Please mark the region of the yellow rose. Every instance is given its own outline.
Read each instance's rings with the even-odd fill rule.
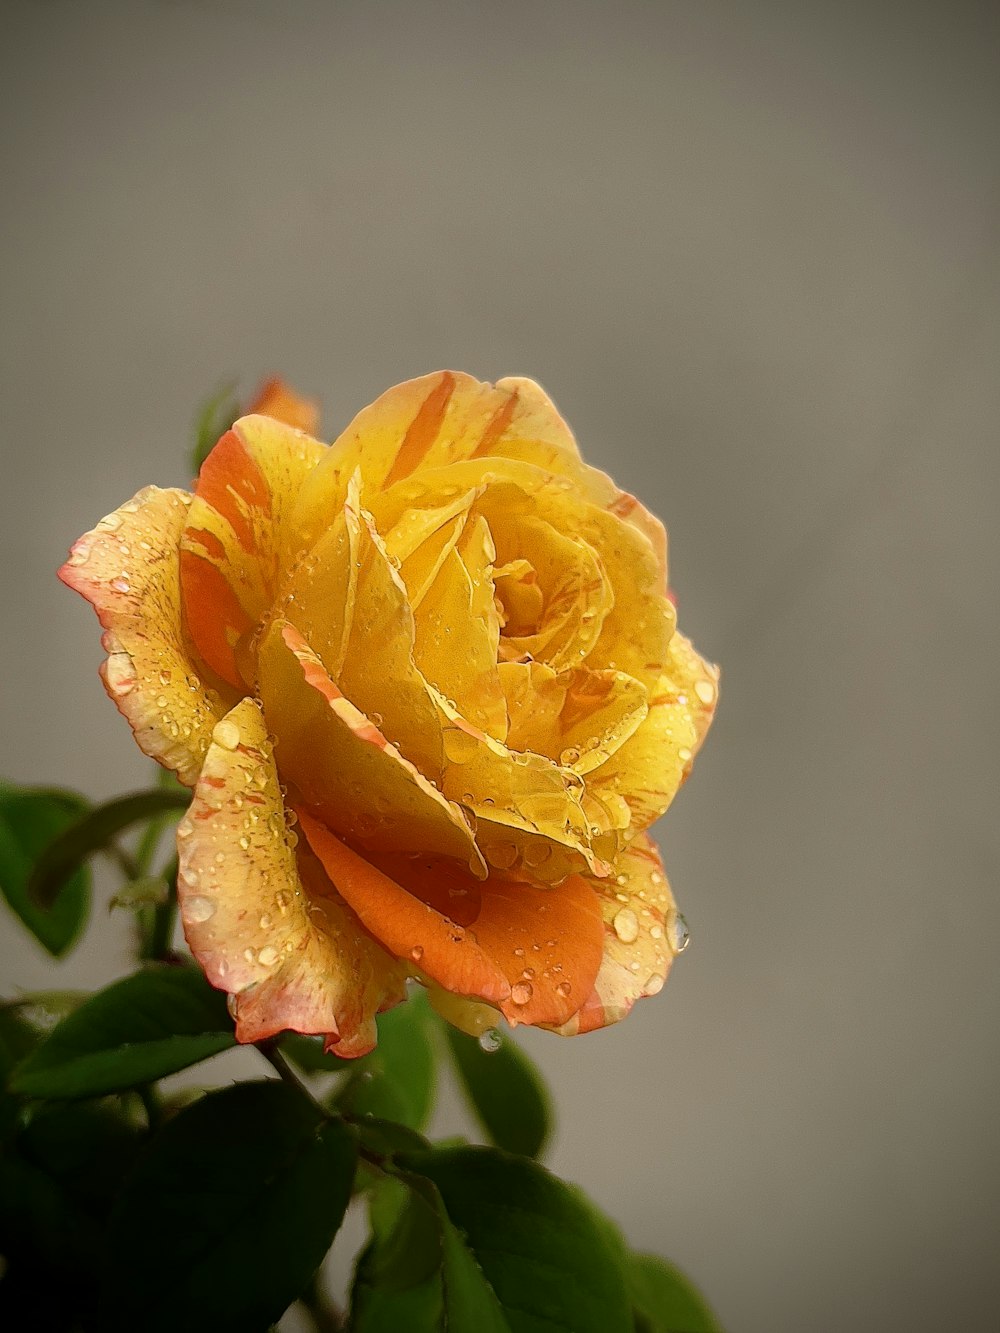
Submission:
[[[715,709],[718,675],[675,630],[662,525],[605,475],[583,463],[570,431],[539,386],[521,378],[485,385],[463,374],[443,372],[398,385],[363,410],[329,448],[269,415],[245,416],[220,440],[202,467],[194,493],[148,487],[77,542],[59,575],[94,604],[105,630],[104,684],[145,750],[195,790],[178,832],[180,909],[188,943],[212,984],[229,992],[240,1041],[256,1041],[285,1029],[322,1034],[338,1055],[361,1055],[376,1041],[374,1015],[404,999],[407,976],[420,979],[443,1014],[471,1031],[505,1018],[575,1034],[619,1020],[639,997],[661,989],[684,933],[648,827],[666,808],[686,776]],[[301,421],[301,402],[282,389],[259,406]]]

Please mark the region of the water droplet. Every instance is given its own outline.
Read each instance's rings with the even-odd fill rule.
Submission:
[[[567,981],[561,981],[556,987],[556,992],[564,998],[570,995],[572,988],[571,984]]]
[[[575,747],[568,747],[561,752],[559,760],[560,765],[566,767],[570,767],[580,759],[580,750]]]
[[[99,526],[103,529],[109,531],[116,531],[121,525],[122,520],[117,512],[108,515],[100,521]]]
[[[228,1011],[231,1018],[236,1021],[238,1012],[238,996],[234,994],[228,994],[226,1002]],[[219,973],[221,977],[228,970],[225,963],[219,962]]]
[[[215,725],[212,735],[214,743],[229,751],[235,751],[240,743],[240,730],[236,723],[228,719],[223,719]]]
[[[671,910],[666,923],[668,942],[672,952],[677,955],[685,951],[690,942],[690,932],[685,918],[679,913]]]
[[[713,683],[704,679],[698,681],[695,686],[695,692],[698,697],[704,704],[708,705],[712,703],[715,697],[715,687]]]
[[[129,592],[131,585],[127,576],[124,572],[110,582],[110,587],[114,590],[124,594]]]
[[[226,859],[224,851],[219,850],[215,855],[214,860],[217,865],[222,865]]]
[[[520,981],[513,986],[511,992],[511,998],[514,1004],[521,1006],[526,1005],[532,997],[533,989],[531,985],[525,981]]]
[[[532,840],[527,845],[522,856],[528,866],[538,866],[549,860],[552,855],[552,848],[548,842],[540,840]]]
[[[614,916],[613,925],[616,934],[621,941],[627,944],[635,941],[639,933],[639,925],[637,915],[629,908],[623,908]]]
[[[518,858],[518,848],[512,843],[497,843],[485,849],[486,858],[492,865],[500,869],[506,869],[511,867]]]
[[[72,549],[66,563],[71,566],[80,566],[86,563],[89,558],[91,551],[89,543],[80,541],[76,543]]]
[[[277,950],[272,946],[267,946],[260,951],[258,958],[258,962],[267,967],[273,966],[277,962],[279,955]]]
[[[244,850],[248,850],[250,845],[250,840],[245,835],[240,837],[239,842],[239,846]]]
[[[169,670],[164,669],[159,672],[158,678],[161,685],[165,686],[169,684],[171,679],[171,674]]]
[[[254,950],[249,947],[244,950],[243,956],[246,962],[253,963],[256,956]]]
[[[665,977],[661,974],[653,972],[647,980],[644,986],[643,991],[644,995],[649,996],[657,994],[663,987],[665,983]]]
[[[192,866],[185,866],[180,869],[179,876],[180,880],[186,885],[190,887],[194,887],[199,883],[200,877],[200,872]]]
[[[535,969],[530,967],[526,967],[522,973],[522,977],[529,980],[535,977]]]
[[[216,913],[216,904],[208,898],[203,896],[194,896],[187,900],[184,907],[184,917],[196,924],[201,924],[209,920]]]
[[[692,757],[692,751],[686,747],[681,747],[678,751],[678,757],[682,763],[688,763]]]
[[[659,924],[655,924],[650,927],[650,936],[655,940],[659,940],[663,935],[663,929]]]
[[[275,895],[275,904],[282,916],[287,913],[291,900],[291,895],[287,892],[283,890],[278,890]]]
[[[193,824],[185,817],[178,825],[176,831],[176,836],[181,839],[187,839],[193,834],[194,830]]]
[[[417,945],[410,950],[410,955],[414,962],[418,962],[422,959],[424,952],[423,946]]]
[[[494,1028],[485,1029],[478,1037],[478,1043],[481,1049],[488,1054],[492,1054],[499,1050],[502,1043],[502,1036],[498,1029]]]
[[[272,917],[267,913],[263,913],[259,919],[259,924],[261,929],[268,929],[272,923]]]

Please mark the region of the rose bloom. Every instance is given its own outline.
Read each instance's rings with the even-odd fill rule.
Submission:
[[[677,631],[667,582],[665,529],[635,500],[582,460],[569,428],[538,385],[516,377],[490,384],[443,371],[398,385],[361,412],[330,447],[314,440],[315,409],[275,380],[207,456],[193,491],[147,487],[77,542],[59,576],[94,605],[105,631],[102,680],[142,748],[194,790],[191,808],[178,827],[180,910],[187,942],[212,985],[228,992],[239,1041],[257,1041],[287,1029],[319,1035],[338,1056],[361,1056],[376,1043],[375,1014],[404,1000],[406,978],[417,978],[445,1018],[474,1033],[504,1018],[574,1035],[620,1020],[639,997],[658,993],[687,935],[647,828],[665,810],[688,773],[715,707],[718,675]]]

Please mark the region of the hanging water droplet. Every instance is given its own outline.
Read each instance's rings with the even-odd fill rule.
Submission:
[[[690,932],[685,918],[679,913],[672,910],[667,919],[666,925],[668,942],[672,952],[677,955],[685,951],[690,942]]]
[[[639,923],[635,913],[630,908],[623,908],[614,916],[613,927],[617,936],[622,942],[627,944],[635,941],[639,933]]]
[[[186,900],[184,907],[184,915],[187,919],[196,924],[201,924],[209,920],[216,913],[216,904],[209,898],[202,896],[194,896]]]
[[[533,993],[533,987],[526,981],[520,981],[512,987],[511,996],[513,1003],[519,1006],[525,1006],[530,1000]]]
[[[502,1035],[496,1027],[485,1029],[478,1037],[478,1043],[481,1049],[488,1054],[492,1054],[499,1050],[502,1043]]]

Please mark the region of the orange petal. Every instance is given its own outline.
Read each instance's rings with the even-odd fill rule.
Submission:
[[[280,571],[286,569],[300,549],[290,522],[290,513],[303,480],[326,452],[325,447],[289,426],[265,416],[247,416],[236,422],[209,454],[202,467],[182,544],[184,553],[181,572],[187,626],[201,655],[217,674],[239,689],[244,685],[236,649],[241,638],[262,619],[277,594]]]
[[[367,842],[383,849],[454,857],[484,877],[487,872],[466,818],[396,749],[368,717],[339,691],[299,631],[287,622],[276,621],[261,643],[259,662],[261,696],[270,728],[278,743],[278,761],[283,778],[296,784],[305,800],[330,828],[363,844]]]
[[[105,630],[104,644],[110,655],[100,670],[108,693],[130,724],[141,749],[177,774],[183,783],[193,786],[209,743],[213,725],[226,711],[217,694],[200,679],[182,630],[178,547],[192,497],[185,492],[148,487],[78,540],[59,573],[60,579],[92,603]]]
[[[603,932],[598,895],[585,880],[574,876],[553,890],[525,879],[491,878],[483,884],[426,858],[390,860],[392,875],[363,859],[306,814],[301,815],[303,831],[334,884],[372,934],[396,957],[412,960],[420,972],[450,992],[496,1005],[510,1022],[558,1024],[568,1020],[592,988],[601,961]]]
[[[261,384],[256,396],[247,410],[248,414],[255,414],[270,417],[313,436],[317,435],[319,424],[319,408],[316,401],[300,395],[280,377],[272,377]]]
[[[233,995],[238,1040],[251,1043],[285,1030],[327,1034],[340,1054],[362,1054],[374,1044],[376,1010],[403,998],[403,972],[364,932],[307,852],[298,865],[294,834],[287,826],[285,808],[260,706],[246,698],[216,726],[190,810],[178,828],[178,898],[186,939],[212,985]]]
[[[600,895],[604,925],[603,955],[595,983],[580,1011],[557,1029],[562,1035],[578,1035],[622,1020],[638,998],[657,994],[664,985],[676,953],[683,949],[687,937],[683,919],[679,918],[655,843],[642,833],[622,853],[616,865],[616,877],[594,885]]]

